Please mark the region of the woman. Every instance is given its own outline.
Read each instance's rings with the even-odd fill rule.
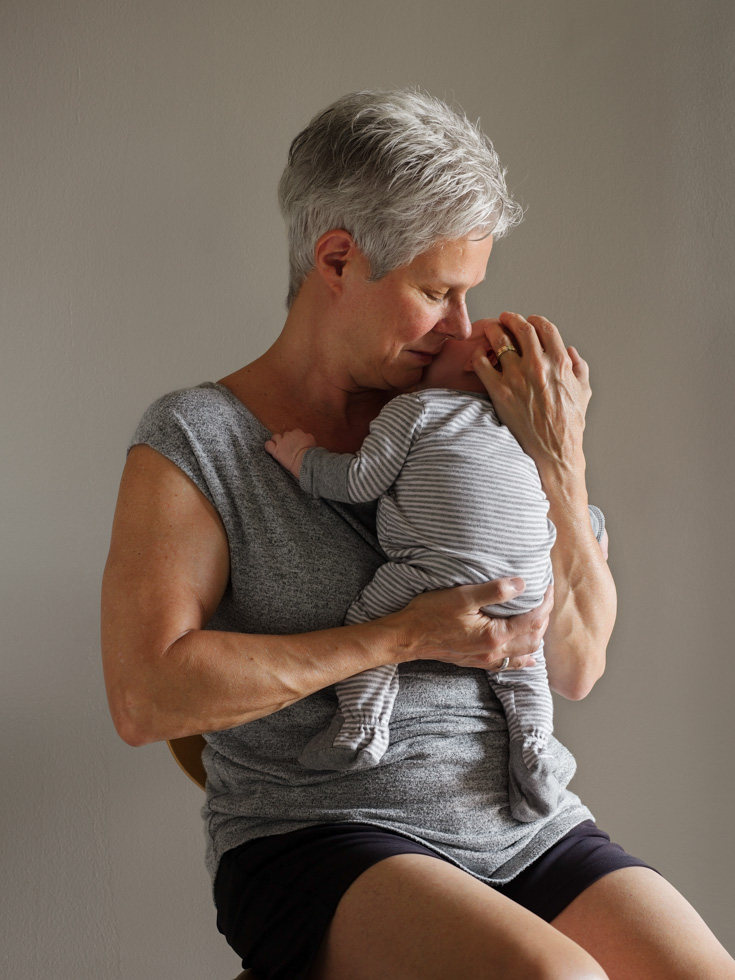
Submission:
[[[545,318],[504,313],[487,334],[501,371],[478,352],[473,363],[500,415],[538,467],[558,534],[552,557],[556,592],[532,613],[507,620],[490,620],[478,610],[517,595],[524,585],[515,579],[422,594],[400,612],[374,622],[342,627],[345,610],[381,562],[371,509],[311,501],[262,447],[272,433],[300,427],[331,451],[355,452],[386,400],[417,383],[446,338],[470,336],[465,293],[483,279],[492,243],[520,218],[491,145],[474,127],[443,104],[414,92],[348,95],[320,114],[294,141],[279,191],[290,235],[289,313],[281,335],[262,357],[218,382],[166,396],[149,409],[139,427],[124,471],[103,590],[103,646],[109,701],[118,732],[132,746],[203,731],[208,734],[206,827],[220,929],[259,976],[324,980],[467,978],[735,977],[735,964],[691,908],[656,872],[609,843],[575,795],[565,790],[556,812],[531,824],[519,824],[509,814],[506,776],[508,736],[499,705],[482,682],[483,670],[527,666],[544,633],[550,684],[566,698],[583,698],[601,674],[615,610],[614,586],[587,514],[582,435],[589,392],[587,365]],[[374,666],[400,664],[401,692],[391,724],[391,744],[378,768],[347,774],[307,771],[296,762],[300,749],[333,716],[333,683]],[[566,783],[575,767],[567,750],[553,744]]]

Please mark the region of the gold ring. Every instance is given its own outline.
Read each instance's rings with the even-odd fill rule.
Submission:
[[[517,353],[518,353],[517,349],[511,344],[506,344],[498,348],[500,349],[496,352],[496,356],[499,360],[504,353],[511,351]]]

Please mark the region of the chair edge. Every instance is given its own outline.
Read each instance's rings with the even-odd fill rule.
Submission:
[[[205,740],[202,735],[192,735],[168,740],[167,744],[170,751],[180,768],[200,789],[205,790],[206,772],[201,757],[202,751],[206,744]]]

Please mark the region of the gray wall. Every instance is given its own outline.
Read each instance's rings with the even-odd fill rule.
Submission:
[[[6,0],[0,7],[2,130],[1,330],[2,466],[2,779],[1,810],[3,911],[0,962],[7,977],[112,980],[227,978],[237,972],[237,962],[216,932],[202,856],[199,792],[179,773],[162,744],[133,751],[117,739],[107,715],[98,654],[98,592],[126,441],[146,404],[165,390],[222,376],[264,350],[284,317],[285,247],[274,190],[290,139],[316,110],[345,90],[416,83],[480,116],[528,209],[527,221],[493,253],[488,280],[472,302],[476,316],[508,308],[550,316],[591,362],[594,395],[587,429],[591,495],[608,514],[621,607],[606,676],[585,702],[558,706],[558,730],[580,760],[575,786],[616,839],[656,864],[692,901],[735,953],[733,810],[732,504],[733,248],[733,6],[730,0],[617,0],[399,2],[194,0]]]

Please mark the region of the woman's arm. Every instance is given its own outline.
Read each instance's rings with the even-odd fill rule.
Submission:
[[[606,648],[615,621],[616,595],[613,580],[589,521],[583,446],[585,413],[591,394],[588,367],[573,348],[566,349],[555,326],[543,317],[524,318],[514,313],[503,313],[499,319],[482,321],[493,352],[512,342],[517,349],[492,358],[499,371],[479,348],[473,356],[473,366],[485,384],[501,421],[509,427],[526,453],[534,459],[550,504],[549,517],[556,526],[557,536],[552,553],[555,603],[545,640],[549,678],[552,688],[567,698],[584,698],[604,671]]]
[[[229,579],[229,554],[226,534],[216,511],[189,478],[174,464],[148,446],[132,448],[122,478],[102,592],[102,651],[110,711],[119,734],[128,744],[137,745],[190,734],[230,728],[272,713],[344,678],[378,665],[421,659],[441,659],[462,666],[496,669],[507,655],[513,668],[526,665],[545,627],[550,604],[512,620],[490,620],[479,611],[482,606],[507,600],[518,592],[509,580],[421,595],[398,613],[370,623],[286,636],[243,634],[203,630],[221,600]]]
[[[586,492],[573,495],[566,483],[559,482],[556,486],[549,480],[544,487],[550,502],[549,516],[556,526],[557,536],[551,555],[555,586],[555,604],[545,638],[549,679],[553,689],[567,698],[575,700],[585,697],[604,672],[607,646],[614,625],[616,612],[616,594],[615,585],[600,544],[596,539],[590,525]]]

